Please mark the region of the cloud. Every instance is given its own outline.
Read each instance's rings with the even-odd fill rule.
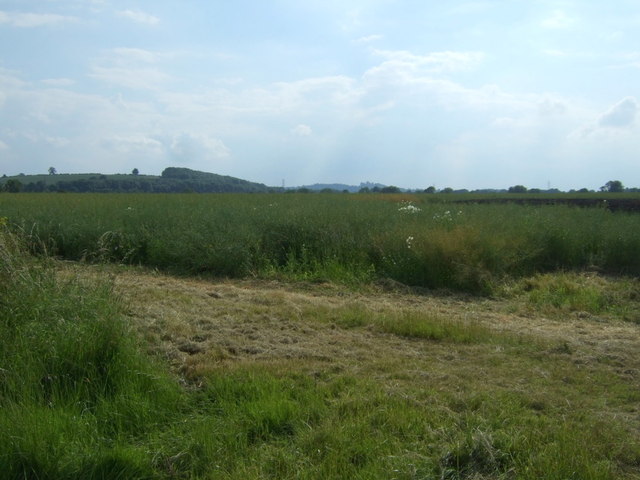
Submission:
[[[640,68],[640,52],[634,52],[630,53],[627,53],[620,56],[621,63],[612,66],[611,68],[636,68],[634,69]]]
[[[355,40],[355,43],[360,44],[366,44],[374,42],[383,38],[383,35],[373,34],[372,35],[364,36],[359,38]]]
[[[106,52],[101,58],[97,59],[91,70],[90,77],[107,83],[138,90],[159,90],[160,86],[164,86],[172,77],[161,70],[157,65],[161,59],[168,58],[172,54],[168,54],[135,48],[116,48]]]
[[[386,59],[379,67],[373,67],[380,69],[390,68],[400,70],[407,69],[415,71],[422,70],[434,73],[438,73],[462,71],[470,70],[480,64],[484,58],[483,52],[462,52],[454,51],[434,52],[424,55],[417,55],[405,50],[374,50],[374,54],[382,57]]]
[[[69,139],[64,137],[54,136],[26,131],[27,132],[23,132],[21,136],[33,143],[42,143],[56,148],[60,148],[65,147],[71,143]]]
[[[566,113],[568,109],[567,104],[563,101],[555,99],[550,98],[546,98],[538,103],[539,113],[544,116],[557,115],[561,115]]]
[[[162,154],[165,149],[164,145],[158,140],[142,135],[130,135],[124,136],[116,135],[105,139],[103,144],[119,153],[125,154],[129,154],[133,153],[138,154]]]
[[[51,25],[69,22],[74,22],[78,21],[78,17],[44,13],[46,14],[30,13],[20,13],[0,11],[0,24],[7,24],[14,27],[24,28],[41,27],[39,26]]]
[[[8,150],[9,148],[9,147],[6,143],[1,140],[0,141],[0,151],[4,150]]]
[[[77,82],[74,80],[67,78],[48,78],[50,79],[45,79],[41,80],[41,83],[53,87],[68,87],[73,85]]]
[[[158,86],[167,82],[171,77],[157,69],[149,68],[130,68],[108,67],[93,67],[90,77],[104,82],[132,89],[145,90],[158,90]]]
[[[310,126],[303,124],[299,124],[291,130],[291,131],[294,135],[302,137],[311,135],[312,134],[312,130]]]
[[[187,133],[183,133],[172,138],[169,148],[170,154],[172,158],[182,164],[187,164],[195,162],[210,161],[225,159],[230,157],[231,151],[221,140],[207,135]]]
[[[640,106],[634,97],[626,97],[610,108],[608,111],[601,115],[598,121],[598,125],[602,127],[606,127],[621,128],[631,126],[634,122]]]
[[[552,14],[541,22],[541,27],[549,29],[567,29],[574,25],[577,19],[567,16],[563,11],[559,10],[554,10]]]
[[[117,12],[119,16],[126,18],[135,22],[144,24],[149,25],[157,25],[161,20],[157,17],[139,10],[124,10]]]

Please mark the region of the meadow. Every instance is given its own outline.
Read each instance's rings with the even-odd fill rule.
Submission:
[[[0,477],[14,479],[128,478],[259,479],[640,479],[640,359],[640,285],[638,279],[639,215],[562,206],[455,204],[413,195],[4,195],[0,201]]]
[[[622,212],[613,213],[605,208],[577,208],[569,205],[465,204],[444,201],[443,196],[417,195],[306,195],[302,194],[208,195],[120,195],[6,194],[0,200],[0,213],[32,239],[32,249],[45,247],[48,253],[65,259],[137,264],[177,274],[238,278],[249,276],[365,283],[378,279],[391,279],[411,286],[491,294],[506,280],[544,272],[590,269],[616,274],[635,275],[640,274],[640,215]]]

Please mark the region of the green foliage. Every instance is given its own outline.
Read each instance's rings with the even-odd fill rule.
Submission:
[[[2,186],[2,190],[0,191],[11,193],[17,193],[23,190],[23,183],[16,179],[7,179]]]
[[[576,478],[611,480],[637,467],[640,454],[629,433],[611,418],[590,418],[574,407],[576,392],[563,384],[561,392],[548,391],[543,403],[532,401],[530,390],[549,385],[539,376],[526,377],[535,382],[520,390],[475,382],[473,392],[463,383],[451,391],[432,387],[433,379],[419,382],[418,364],[404,365],[401,372],[358,364],[354,373],[319,362],[311,372],[276,361],[272,364],[223,365],[200,378],[182,392],[165,370],[145,357],[133,334],[120,318],[121,306],[108,281],[83,282],[63,269],[57,273],[51,260],[28,256],[24,241],[0,226],[0,475],[6,479],[199,478],[247,479],[270,478],[342,479],[347,478],[535,479]],[[375,315],[354,306],[337,314],[345,328],[372,327],[381,331],[411,338],[417,349],[434,347],[432,342],[452,342],[452,356],[470,354],[480,363],[478,372],[513,362],[519,376],[536,362],[530,345],[513,344],[509,337],[468,324],[460,325],[422,314]],[[614,378],[599,378],[597,367],[582,370],[569,361],[566,367],[574,377],[584,374],[582,403],[616,401],[615,388],[633,400],[638,394]],[[491,342],[491,360],[475,356],[484,342]],[[515,349],[516,354],[506,357],[499,353],[505,348]]]
[[[393,194],[365,195],[309,195],[290,193],[261,195],[78,195],[2,195],[0,210],[14,226],[29,233],[33,250],[42,249],[68,259],[139,264],[177,273],[237,277],[255,276],[349,283],[367,282],[377,278],[389,278],[411,286],[448,289],[491,295],[506,280],[547,272],[596,268],[612,274],[640,275],[640,217],[636,214],[609,211],[605,208],[577,208],[566,205],[456,204],[444,199],[458,200],[458,196]]]
[[[4,478],[149,478],[151,474],[147,454],[136,446],[133,438],[147,433],[160,422],[168,420],[182,397],[173,381],[139,352],[130,332],[119,318],[119,305],[108,283],[86,284],[74,278],[59,279],[46,259],[38,260],[28,257],[22,240],[4,230],[0,232],[0,379],[0,467]]]
[[[526,187],[522,185],[514,185],[516,186],[509,187],[508,192],[511,193],[525,193],[528,191]]]
[[[239,192],[251,193],[258,192],[266,193],[270,189],[264,185],[228,176],[223,176],[211,173],[200,172],[184,168],[176,168],[172,167],[165,169],[160,177],[156,176],[140,175],[138,169],[134,168],[130,175],[120,174],[112,175],[90,174],[59,174],[51,167],[48,175],[30,175],[20,176],[20,181],[16,178],[9,178],[3,182],[3,190],[15,193],[19,191],[28,192],[62,192],[85,193],[93,192],[104,193],[173,193],[196,192],[200,193]]]
[[[612,181],[608,181],[605,185],[601,187],[601,191],[612,193],[619,193],[624,191],[624,187],[621,181],[617,180],[610,180]]]

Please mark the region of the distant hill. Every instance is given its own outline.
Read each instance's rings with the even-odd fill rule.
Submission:
[[[39,175],[22,175],[0,178],[0,187],[6,191],[37,192],[65,192],[86,193],[90,192],[105,193],[183,193],[187,192],[202,193],[263,193],[276,190],[263,184],[243,180],[238,178],[193,170],[187,168],[169,167],[164,170],[160,176],[132,174],[116,174],[112,175],[96,174],[61,174]]]

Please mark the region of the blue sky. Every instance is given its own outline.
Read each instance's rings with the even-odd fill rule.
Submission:
[[[531,188],[596,188],[615,178],[630,186],[640,186],[640,4],[635,0],[449,0],[341,0],[130,1],[110,0],[0,0],[0,174],[45,173],[51,165],[60,173],[98,172],[158,174],[167,166],[179,166],[238,177],[270,185],[294,185],[372,181],[409,188],[505,188],[519,183]]]

